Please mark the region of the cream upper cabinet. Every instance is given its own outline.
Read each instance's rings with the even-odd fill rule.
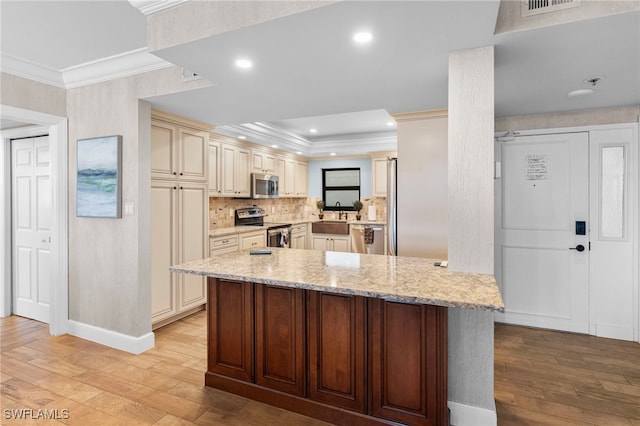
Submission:
[[[221,196],[222,192],[221,181],[221,151],[220,143],[210,140],[208,146],[208,152],[209,158],[208,165],[209,169],[208,174],[208,190],[209,196]]]
[[[276,174],[277,168],[277,162],[276,155],[271,153],[265,152],[259,150],[251,149],[251,171],[256,173],[269,174]]]
[[[286,197],[294,197],[296,192],[296,160],[289,158],[285,158],[284,169],[284,185],[280,183],[280,196],[284,195]]]
[[[208,158],[207,152],[208,146],[208,133],[204,131],[188,128],[157,120],[152,120],[151,133],[151,177],[157,179],[169,179],[176,178],[195,181],[206,182]]]
[[[221,147],[222,159],[222,196],[237,197],[250,197],[250,150],[247,148],[223,143]]]
[[[177,130],[176,126],[171,125],[160,122],[152,121],[151,132],[151,178],[175,178],[177,174],[176,170],[177,166]]]
[[[297,160],[295,161],[294,170],[295,179],[294,182],[294,193],[296,197],[306,197],[308,192],[308,163],[304,161]]]
[[[383,157],[376,157],[372,158],[371,162],[372,170],[371,174],[372,178],[372,195],[378,197],[387,197],[387,156]]]

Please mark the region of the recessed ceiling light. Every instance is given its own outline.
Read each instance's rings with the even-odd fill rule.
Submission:
[[[317,133],[317,129],[316,128],[312,128],[308,131],[311,133]]]
[[[592,89],[577,89],[579,90],[574,90],[568,93],[568,97],[570,98],[574,97],[590,95],[594,93],[594,90]]]
[[[297,151],[296,154],[301,155],[302,155],[302,152],[301,151]]]
[[[396,124],[392,121],[388,121],[390,122],[387,122],[387,126],[388,126],[390,127],[395,125]]]
[[[370,42],[373,38],[372,33],[365,31],[361,32],[359,32],[355,34],[354,33],[353,40],[357,43],[362,44]]]
[[[330,156],[334,156],[337,154],[335,152],[331,152],[330,155]]]
[[[246,136],[242,135],[237,138],[244,140],[246,139]]]
[[[252,68],[253,64],[251,60],[244,58],[240,58],[235,61],[235,65],[239,68],[243,69],[247,69]]]
[[[278,145],[276,144],[271,145],[272,148],[278,148]]]

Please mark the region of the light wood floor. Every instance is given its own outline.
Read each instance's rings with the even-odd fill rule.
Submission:
[[[495,334],[495,394],[499,425],[596,425],[600,426],[629,425],[640,425],[640,344],[590,336],[497,324]]]
[[[206,363],[206,314],[202,312],[156,331],[156,348],[136,356],[70,336],[49,337],[47,325],[15,316],[0,320],[0,423],[4,425],[52,424],[93,425],[276,425],[327,425],[315,420],[203,386],[203,376]],[[499,425],[640,425],[640,344],[512,326],[496,325],[495,391]],[[14,408],[31,417],[57,414],[58,420],[20,420],[8,417]]]

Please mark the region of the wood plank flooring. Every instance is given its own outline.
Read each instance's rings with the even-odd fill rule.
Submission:
[[[601,426],[628,425],[640,425],[640,344],[590,336],[499,324],[495,326],[495,396],[499,425],[596,425]]]
[[[46,324],[14,316],[0,320],[0,424],[5,425],[201,425],[327,425],[313,419],[203,386],[203,377],[206,364],[206,312],[201,312],[155,331],[157,347],[140,355],[133,355],[70,336],[49,336]],[[496,328],[495,359],[495,394],[499,425],[640,425],[640,344],[498,324]],[[16,419],[19,414],[28,418]]]

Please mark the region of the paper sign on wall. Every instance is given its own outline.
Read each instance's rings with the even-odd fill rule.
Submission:
[[[546,180],[548,172],[548,163],[546,154],[531,154],[526,156],[527,164],[527,180]]]

